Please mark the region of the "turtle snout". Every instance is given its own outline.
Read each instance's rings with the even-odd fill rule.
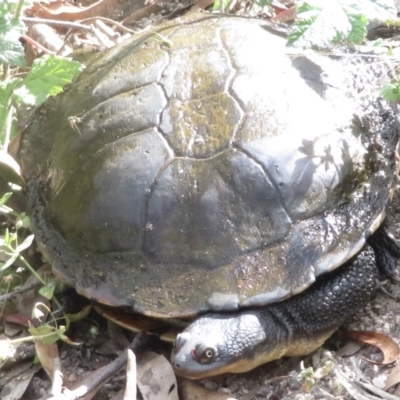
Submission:
[[[186,347],[190,338],[189,332],[182,332],[184,333],[178,334],[173,344],[173,348],[171,356],[171,363],[173,367],[177,370],[181,369],[182,366],[187,364],[187,355],[192,353],[187,351]]]
[[[179,334],[178,334],[173,344],[173,347],[176,352],[179,352],[185,344],[186,343],[188,342],[190,335],[188,332],[184,332]]]

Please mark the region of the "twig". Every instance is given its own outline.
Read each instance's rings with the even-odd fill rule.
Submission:
[[[123,31],[129,33],[134,34],[138,33],[134,30],[130,29],[126,27],[120,23],[111,19],[105,18],[106,17],[95,16],[97,17],[92,17],[84,19],[80,21],[81,23],[85,22],[89,22],[98,20],[106,22],[113,25],[117,27]]]
[[[90,382],[83,385],[74,390],[66,390],[62,393],[55,396],[51,395],[47,395],[39,400],[77,400],[84,397],[89,393],[96,389],[99,385],[103,384],[122,368],[127,362],[127,351],[125,351],[118,356],[118,357],[105,367],[97,374],[94,377]],[[134,351],[140,346],[143,336],[140,332],[135,337],[130,347]]]
[[[42,18],[23,17],[21,18],[24,22],[32,24],[42,23],[44,24],[57,26],[72,29],[78,29],[87,30],[91,31],[90,25],[88,26],[83,24],[83,22],[90,22],[98,20],[104,21],[108,23],[117,27],[123,31],[128,33],[135,34],[136,31],[128,28],[116,21],[103,17],[95,16],[97,17],[92,17],[81,20],[80,23],[73,22],[67,21],[54,20]]]
[[[34,39],[27,35],[21,35],[21,39],[22,38],[28,43],[34,47],[42,51],[46,54],[54,54],[54,52],[48,49],[42,45],[38,42],[34,40]]]
[[[357,384],[361,386],[375,394],[379,396],[383,399],[388,400],[400,400],[400,397],[391,394],[371,384],[362,382],[357,382]]]
[[[38,282],[36,282],[14,289],[13,292],[0,296],[0,303],[6,301],[19,295],[20,294],[30,290],[38,288],[42,286],[42,283]]]
[[[383,400],[375,396],[369,394],[357,387],[355,383],[349,380],[340,372],[338,368],[337,367],[334,371],[334,372],[341,385],[345,387],[345,388],[352,397],[356,400]]]
[[[53,363],[53,369],[52,384],[51,393],[53,396],[57,396],[61,394],[63,382],[63,377],[62,366],[60,358],[58,356],[54,358]]]
[[[123,400],[136,400],[137,396],[137,389],[136,391],[137,384],[137,380],[136,359],[135,355],[130,348],[127,351],[127,362],[126,381],[126,385]]]
[[[79,29],[87,31],[92,32],[92,29],[90,25],[88,26],[78,23],[71,22],[67,21],[61,21],[42,18],[22,17],[21,20],[26,23],[32,24],[36,24],[40,23],[44,24],[57,26],[72,29]]]

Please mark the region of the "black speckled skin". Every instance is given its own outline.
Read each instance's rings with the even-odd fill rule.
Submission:
[[[300,338],[320,335],[337,328],[344,320],[371,299],[378,285],[377,283],[380,275],[375,262],[374,255],[371,249],[367,249],[356,258],[348,262],[339,269],[320,279],[308,290],[281,303],[274,304],[265,310],[279,320],[283,329],[287,331],[288,340],[296,340]]]
[[[371,246],[366,247],[361,253],[336,270],[319,278],[309,289],[287,300],[264,307],[247,309],[239,313],[206,315],[198,319],[181,334],[177,338],[172,355],[172,362],[177,373],[193,378],[199,378],[227,372],[242,372],[253,368],[261,364],[281,357],[307,354],[322,344],[342,323],[370,300],[379,286],[379,281],[382,275],[392,280],[398,279],[395,271],[396,259],[400,254],[400,247],[380,228],[368,240]],[[206,349],[212,349],[214,357],[205,361],[201,358]]]

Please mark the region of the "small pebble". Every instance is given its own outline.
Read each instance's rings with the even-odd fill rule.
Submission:
[[[385,387],[386,381],[386,377],[382,375],[373,378],[372,383],[374,386],[380,389],[383,389]]]

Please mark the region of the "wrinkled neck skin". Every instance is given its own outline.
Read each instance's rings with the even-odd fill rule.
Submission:
[[[172,364],[177,374],[194,379],[199,379],[228,372],[235,373],[248,371],[262,364],[282,357],[308,354],[321,345],[346,319],[371,299],[378,286],[379,273],[372,250],[368,248],[355,258],[331,273],[325,275],[306,291],[285,301],[267,306],[229,314],[208,314],[199,318],[177,337],[172,354]]]

